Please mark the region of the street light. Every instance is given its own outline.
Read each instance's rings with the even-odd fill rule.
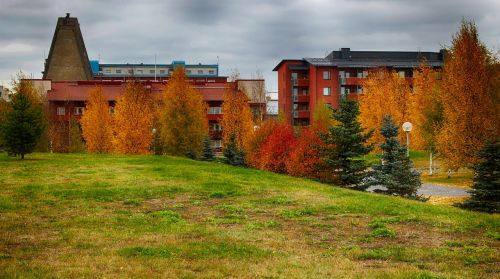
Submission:
[[[403,131],[407,132],[406,133],[407,145],[407,157],[409,157],[409,134],[412,129],[412,124],[410,122],[406,122],[402,124]]]
[[[156,155],[156,144],[157,146],[156,137],[156,132],[157,132],[156,128],[154,128],[152,129],[153,137],[153,146],[154,154],[152,155]]]

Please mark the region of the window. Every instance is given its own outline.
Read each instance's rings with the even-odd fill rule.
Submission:
[[[197,73],[199,74],[203,74],[203,70],[198,70]]]
[[[327,71],[323,71],[323,79],[326,80],[330,80],[331,78],[331,74],[329,70],[325,70]]]
[[[405,71],[400,71],[398,72],[399,76],[399,77],[404,78],[405,76]]]
[[[341,86],[340,91],[341,95],[345,95],[346,92],[345,91],[346,88],[343,86]]]
[[[138,69],[140,70],[137,70],[137,74],[143,74],[143,70],[142,69]]]
[[[110,74],[111,72],[111,70],[110,69],[106,69],[103,71],[107,74]]]
[[[208,114],[222,114],[222,107],[210,107],[208,111]]]
[[[323,95],[326,96],[330,96],[331,94],[331,89],[330,87],[327,87],[323,88]]]
[[[133,74],[133,70],[131,69],[129,69],[128,72],[129,74]]]
[[[57,115],[65,115],[65,107],[57,107]]]
[[[121,69],[116,69],[116,74],[121,74],[122,73]]]
[[[357,72],[357,78],[362,78],[363,76],[363,72]]]
[[[149,70],[150,74],[154,74],[155,72],[155,70],[150,70],[150,72]]]
[[[186,70],[186,72],[189,76],[191,74],[191,70]]]
[[[212,140],[212,148],[221,148],[222,146],[221,140]]]
[[[110,106],[109,108],[109,112],[112,113],[114,113],[115,110],[113,106]]]
[[[368,76],[368,71],[363,71],[363,78],[367,78]]]
[[[357,86],[357,92],[358,94],[362,94],[363,93],[363,89],[362,86]]]
[[[74,115],[83,115],[84,111],[84,107],[74,107]]]
[[[349,72],[345,72],[345,78],[350,78],[350,73]]]
[[[345,71],[339,71],[339,78],[345,78]]]
[[[212,126],[211,129],[213,131],[222,131],[222,127],[220,123],[214,123],[210,126]]]
[[[209,74],[215,74],[215,71],[213,70],[209,70]]]
[[[165,74],[165,70],[160,70],[160,74]]]

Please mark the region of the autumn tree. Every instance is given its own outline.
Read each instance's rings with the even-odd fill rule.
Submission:
[[[194,88],[189,82],[182,67],[177,67],[174,71],[172,76],[165,88],[163,95],[163,100],[160,115],[160,131],[166,154],[177,155],[185,155],[189,152],[194,152],[197,154],[201,154],[203,147],[203,140],[208,132],[208,122],[206,116],[207,110],[201,93]]]
[[[293,143],[287,159],[285,163],[286,167],[287,173],[293,176],[315,178],[319,179],[322,172],[322,166],[320,156],[320,150],[323,145],[320,136],[320,130],[314,126],[302,128],[299,135]]]
[[[276,125],[277,125],[277,121],[272,119],[267,119],[262,122],[260,126],[258,126],[252,135],[248,143],[246,151],[246,157],[245,157],[247,165],[260,169],[262,164],[261,147],[266,141],[269,136],[273,131]]]
[[[491,88],[491,78],[488,71],[488,66],[492,61],[485,47],[480,41],[475,23],[463,20],[460,29],[453,38],[453,43],[445,63],[443,73],[443,90],[442,99],[444,120],[441,131],[438,137],[437,146],[447,165],[453,169],[478,162],[477,153],[487,141],[496,137],[498,132],[498,88]]]
[[[153,122],[153,118],[152,97],[150,92],[144,88],[142,83],[135,81],[127,82],[125,93],[117,99],[114,116],[114,150],[119,153],[126,154],[146,154],[150,152],[150,148],[153,138],[152,126]]]
[[[254,128],[251,111],[249,106],[247,94],[239,90],[235,91],[231,86],[227,86],[224,93],[224,101],[222,106],[223,116],[221,123],[223,131],[223,148],[228,144],[233,136],[238,149],[245,149],[252,134]]]
[[[261,146],[259,155],[261,156],[260,167],[262,169],[278,173],[286,173],[286,163],[289,158],[290,153],[295,140],[294,128],[287,122],[280,122],[274,126],[274,128],[269,136],[265,140]]]
[[[112,152],[113,144],[112,117],[109,110],[109,105],[107,100],[103,94],[101,87],[96,87],[90,91],[86,105],[85,112],[81,118],[80,123],[82,127],[82,132],[86,145],[87,150],[92,153],[107,153]]]
[[[360,119],[362,126],[368,129],[375,130],[373,137],[369,140],[368,144],[374,144],[383,141],[383,137],[379,131],[385,114],[390,113],[395,122],[400,125],[409,120],[409,100],[411,91],[408,83],[405,78],[399,76],[397,72],[384,69],[380,69],[369,73],[368,77],[363,84],[363,94],[359,96],[360,110]],[[400,135],[400,139],[403,140],[403,135]]]
[[[0,127],[4,124],[7,118],[7,114],[11,111],[12,108],[11,107],[8,103],[1,99],[0,100]],[[5,146],[5,144],[2,136],[1,129],[0,130],[0,152]]]
[[[433,155],[437,152],[436,149],[437,136],[443,121],[443,109],[440,97],[441,90],[439,80],[440,72],[435,70],[423,60],[419,67],[413,71],[413,92],[410,98],[410,121],[413,125],[411,136],[411,145],[416,149],[424,150],[429,150],[429,174],[433,175]]]

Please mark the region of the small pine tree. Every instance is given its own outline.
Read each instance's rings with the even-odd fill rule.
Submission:
[[[340,105],[340,109],[334,111],[333,118],[338,124],[329,128],[329,131],[323,137],[324,144],[321,149],[321,156],[325,166],[333,174],[334,182],[340,185],[358,190],[365,190],[369,186],[362,182],[367,174],[367,167],[365,161],[360,157],[369,153],[372,149],[372,145],[367,145],[367,141],[372,135],[372,131],[365,133],[358,119],[360,113],[357,101],[343,100]]]
[[[388,194],[401,196],[416,199],[422,199],[417,195],[417,191],[421,184],[420,175],[413,167],[412,161],[406,155],[405,147],[402,146],[398,140],[399,128],[390,116],[386,115],[383,120],[383,125],[380,131],[386,141],[379,146],[383,152],[379,157],[383,161],[379,164],[373,166],[373,180],[371,184],[385,187],[387,190],[380,191]]]
[[[72,118],[69,122],[69,150],[67,150],[71,153],[80,153],[84,151],[85,150],[85,146],[82,140],[82,136],[80,126],[77,120]]]
[[[213,161],[214,159],[214,153],[212,148],[210,139],[209,137],[205,137],[203,144],[203,151],[201,159],[205,161]]]
[[[497,140],[485,146],[485,147],[477,153],[481,161],[473,167],[474,171],[473,184],[471,192],[471,197],[463,203],[457,206],[464,208],[492,213],[500,213],[500,140]]]
[[[22,159],[24,159],[24,155],[33,152],[45,128],[42,109],[39,105],[34,105],[27,94],[20,92],[14,96],[12,103],[12,110],[7,115],[6,121],[2,126],[2,131],[7,151],[12,154],[20,155]]]
[[[228,143],[224,149],[223,153],[224,155],[224,162],[229,165],[245,167],[246,166],[245,161],[245,154],[243,150],[237,147],[236,138],[235,136],[231,136]]]

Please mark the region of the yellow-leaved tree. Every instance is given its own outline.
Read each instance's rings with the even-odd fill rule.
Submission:
[[[402,125],[404,122],[409,121],[409,101],[411,90],[406,78],[400,77],[397,72],[384,69],[379,69],[369,73],[368,77],[363,84],[363,94],[359,96],[360,110],[360,120],[363,126],[369,130],[375,130],[374,135],[368,140],[368,144],[374,144],[379,151],[378,145],[384,141],[383,137],[380,133],[380,129],[382,125],[384,116],[390,114],[392,118],[398,125]],[[400,141],[405,140],[405,134],[400,132]]]
[[[221,122],[223,131],[223,146],[227,146],[233,136],[237,146],[237,148],[246,150],[247,148],[254,129],[254,124],[252,118],[252,113],[249,106],[247,94],[239,90],[234,90],[229,84],[225,89],[222,109],[223,113],[223,117]]]
[[[491,86],[491,74],[488,70],[489,65],[493,62],[484,45],[480,42],[476,26],[473,22],[463,20],[460,29],[453,38],[453,43],[445,63],[443,74],[443,91],[442,98],[444,122],[438,138],[438,149],[448,167],[455,169],[462,166],[467,166],[478,162],[477,153],[487,142],[498,137],[498,89]]]
[[[146,154],[150,152],[153,136],[153,101],[150,91],[146,90],[143,84],[137,81],[130,81],[127,84],[124,94],[118,98],[115,108],[114,121],[114,148],[115,152],[125,154]]]
[[[440,81],[441,71],[434,69],[423,60],[419,67],[413,71],[413,92],[410,98],[410,122],[414,125],[411,134],[411,146],[416,149],[429,151],[429,174],[433,175],[433,157],[436,152],[436,148],[437,136],[440,130],[443,120],[443,111],[440,97],[441,91],[441,85]]]
[[[165,88],[161,108],[159,115],[160,135],[164,146],[164,150],[167,154],[176,155],[200,155],[203,147],[203,141],[208,132],[207,110],[201,93],[190,84],[186,77],[185,72],[183,67],[176,67],[171,78]]]
[[[87,151],[94,153],[107,153],[112,152],[113,133],[112,126],[112,117],[109,110],[109,105],[107,100],[104,95],[101,87],[96,87],[89,92],[89,96],[86,105],[85,112],[81,118],[80,122],[82,129],[83,138],[85,139]]]

